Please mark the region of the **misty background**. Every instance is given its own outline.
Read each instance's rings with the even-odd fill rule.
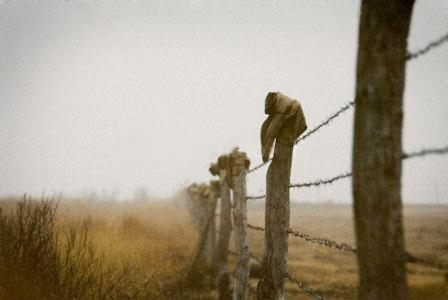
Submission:
[[[187,184],[211,180],[208,166],[220,155],[230,151],[236,146],[247,152],[254,166],[261,162],[259,131],[264,119],[264,98],[269,91],[279,91],[301,102],[310,129],[354,97],[360,1],[117,1],[111,2],[72,1],[4,2],[0,4],[0,197],[29,193],[33,195],[60,193],[67,196],[106,195],[119,199],[127,199],[144,190],[153,197],[168,197]],[[404,104],[405,108],[403,146],[406,152],[426,147],[447,145],[448,139],[448,48],[446,44],[407,64]],[[328,178],[350,169],[354,110],[350,110],[327,127],[295,148],[291,181],[296,182]],[[403,167],[403,202],[408,203],[448,203],[448,158],[439,156],[405,161]],[[448,0],[416,1],[409,39],[409,51],[414,51],[445,34],[448,28]],[[314,202],[332,201],[348,203],[352,201],[350,179],[323,188],[291,190],[291,200]],[[248,194],[264,194],[266,166],[248,177]]]

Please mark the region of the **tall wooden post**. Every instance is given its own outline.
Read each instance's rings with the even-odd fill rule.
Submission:
[[[247,286],[249,281],[250,265],[250,257],[249,242],[247,228],[247,213],[246,198],[247,194],[246,177],[247,171],[250,165],[250,161],[245,152],[241,152],[236,149],[229,155],[230,170],[231,174],[230,180],[233,191],[234,210],[233,208],[233,217],[235,229],[234,233],[236,258],[236,268],[234,278],[233,300],[243,300],[248,299],[247,290]]]
[[[380,0],[378,1],[363,1],[361,11],[357,71],[356,104],[353,153],[353,180],[354,214],[358,254],[359,276],[359,285],[358,298],[363,300],[384,299],[407,299],[406,271],[403,235],[401,195],[402,122],[403,114],[402,102],[404,86],[407,40],[414,0]]]
[[[230,275],[227,266],[227,261],[230,238],[232,228],[231,217],[231,207],[230,192],[226,170],[228,167],[227,163],[228,159],[226,155],[223,155],[219,157],[217,165],[220,179],[220,198],[221,202],[220,209],[220,218],[219,233],[217,247],[217,260],[218,264],[217,269],[217,274],[219,294],[219,300],[226,300],[231,299],[230,284]],[[210,170],[213,174],[216,170],[212,171],[213,164]]]
[[[262,273],[257,288],[258,299],[284,299],[283,289],[286,272],[288,245],[288,235],[290,212],[290,206],[289,189],[293,146],[295,141],[307,128],[302,109],[299,103],[278,92],[267,94],[265,106],[265,113],[270,115],[263,124],[261,131],[262,157],[265,163],[268,159],[275,139],[275,145],[274,156],[267,173],[266,182],[265,240],[265,248],[262,261]]]

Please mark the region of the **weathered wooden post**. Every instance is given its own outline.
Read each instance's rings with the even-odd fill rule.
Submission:
[[[210,267],[210,284],[212,288],[216,287],[217,279],[218,262],[218,258],[216,242],[216,218],[213,218],[211,226],[209,230],[209,236],[211,256]],[[211,196],[214,200],[214,205],[213,212],[216,216],[216,211],[217,201],[220,197],[220,180],[211,180],[210,182],[211,192]]]
[[[199,207],[199,211],[198,216],[200,227],[199,233],[200,237],[205,236],[205,242],[203,247],[199,248],[200,257],[206,266],[208,263],[208,258],[211,257],[210,248],[209,243],[210,245],[209,234],[210,228],[212,227],[214,222],[214,218],[210,220],[211,208],[214,204],[211,204],[210,198],[211,194],[210,188],[207,184],[203,183],[199,187],[199,200],[200,202]]]
[[[231,206],[230,193],[226,169],[228,168],[227,161],[228,159],[226,155],[223,155],[218,158],[218,163],[211,166],[210,171],[214,175],[219,175],[220,179],[220,198],[221,202],[220,209],[220,219],[219,234],[217,246],[217,276],[219,292],[219,299],[224,300],[231,299],[230,284],[230,275],[227,266],[227,261],[230,238],[232,228],[231,217]]]
[[[234,277],[233,300],[243,300],[248,299],[247,290],[247,286],[249,281],[250,265],[250,257],[249,242],[247,230],[247,213],[246,198],[247,194],[246,177],[247,171],[250,165],[250,161],[245,152],[240,152],[237,147],[229,155],[229,160],[228,164],[230,167],[230,184],[233,190],[233,200],[234,206],[233,211],[235,247],[236,257],[236,268]]]
[[[206,249],[206,254],[207,262],[212,270],[212,265],[214,262],[214,258],[216,255],[216,223],[215,219],[217,199],[217,195],[214,188],[212,187],[211,184],[206,186],[205,196],[207,201],[206,202],[206,220],[210,220],[210,224],[208,230],[205,234],[207,234]]]
[[[198,215],[199,215],[200,206],[199,195],[199,187],[196,183],[192,183],[186,190],[186,196],[187,194],[186,202],[186,206],[190,216],[190,219],[193,224],[198,232],[200,231],[200,227]]]
[[[356,104],[353,155],[353,181],[354,211],[359,271],[359,279],[358,298],[363,300],[384,299],[407,299],[406,271],[401,206],[402,119],[403,115],[402,101],[404,86],[407,40],[414,0],[382,0],[378,1],[362,1],[357,68]]]
[[[265,247],[262,262],[262,273],[257,288],[258,299],[284,299],[283,289],[286,272],[288,245],[288,234],[290,214],[290,206],[289,189],[293,147],[295,141],[307,128],[305,118],[300,103],[278,92],[272,92],[267,95],[265,103],[265,113],[269,115],[267,119],[262,125],[261,132],[262,155],[264,163],[268,161],[272,146],[275,140],[275,147],[273,159],[267,172],[266,183],[265,233]]]
[[[212,242],[210,240],[210,229],[215,218],[215,211],[210,209],[210,207],[215,207],[216,203],[208,203],[216,199],[212,196],[211,189],[208,185],[202,184],[195,190],[193,188],[193,192],[197,191],[200,203],[199,204],[200,209],[198,214],[199,232],[199,238],[195,256],[186,275],[186,281],[190,286],[199,287],[203,284],[203,280],[209,270],[209,264],[206,257],[213,257],[213,252],[209,253],[207,250],[211,247],[207,244]]]

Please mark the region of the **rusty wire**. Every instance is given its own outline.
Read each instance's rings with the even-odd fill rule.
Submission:
[[[439,38],[439,39],[429,42],[428,45],[423,48],[411,53],[412,52],[408,52],[406,55],[406,60],[411,60],[416,58],[420,56],[425,54],[432,49],[437,47],[441,45],[445,42],[448,42],[448,33],[446,33],[446,34]]]
[[[296,285],[307,293],[313,296],[317,299],[324,300],[325,298],[317,293],[314,289],[310,288],[308,285],[301,281],[293,277],[288,273],[286,273],[285,277],[293,283],[297,284]]]

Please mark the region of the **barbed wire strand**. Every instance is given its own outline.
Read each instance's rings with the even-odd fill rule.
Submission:
[[[296,237],[298,237],[304,240],[309,242],[314,243],[325,246],[325,247],[332,248],[337,250],[351,253],[356,254],[357,250],[351,246],[345,243],[339,243],[333,240],[331,240],[323,238],[310,236],[310,235],[299,232],[300,231],[293,230],[290,228],[287,232],[292,235]]]
[[[332,114],[319,124],[302,136],[296,140],[294,144],[297,144],[302,141],[306,139],[318,131],[323,127],[326,126],[333,120],[339,116],[350,108],[355,105],[355,101],[352,101],[346,104],[337,111]]]
[[[336,181],[347,178],[352,176],[352,172],[345,172],[347,173],[342,173],[331,178],[327,179],[318,179],[314,181],[311,182],[301,183],[290,184],[289,188],[300,188],[317,186],[331,184]]]
[[[293,283],[295,283],[299,288],[303,290],[307,293],[313,296],[317,299],[324,300],[325,298],[317,293],[314,289],[310,288],[308,285],[301,281],[293,277],[288,273],[287,272],[285,277]]]
[[[301,188],[332,184],[333,183],[342,179],[348,178],[352,176],[352,172],[345,172],[337,175],[333,177],[326,179],[318,179],[310,182],[300,183],[291,183],[289,188]],[[429,155],[441,155],[448,154],[448,144],[447,146],[439,147],[424,148],[420,150],[412,152],[407,153],[403,153],[402,158],[404,160],[415,158],[420,158]],[[264,195],[252,196],[247,196],[246,199],[251,200],[255,200],[262,199],[266,197],[265,193]]]
[[[407,153],[403,153],[402,158],[403,160],[413,158],[423,157],[427,155],[440,155],[447,154],[448,152],[448,144],[447,146],[441,147],[424,148],[418,151],[411,152]]]
[[[319,124],[311,129],[304,135],[295,141],[294,144],[297,144],[310,136],[314,134],[318,131],[323,127],[329,124],[329,123],[340,115],[354,105],[354,101],[351,101],[342,107],[337,111],[333,113]],[[270,157],[267,162],[262,163],[249,170],[248,173],[251,173],[257,170],[265,165],[269,162],[273,160]]]
[[[357,249],[348,244],[344,243],[339,243],[333,240],[323,238],[319,237],[315,237],[293,230],[290,228],[287,232],[292,235],[300,238],[308,242],[318,244],[326,247],[353,254],[357,254]],[[426,267],[438,269],[444,271],[448,271],[448,263],[447,263],[433,259],[415,256],[407,252],[407,262],[417,264]],[[253,230],[261,231],[265,231],[264,227],[248,224],[247,223],[247,227]]]
[[[439,39],[432,41],[425,47],[421,49],[411,53],[409,51],[406,55],[406,60],[411,60],[416,58],[427,53],[428,52],[432,49],[437,47],[448,41],[448,33],[446,33],[446,34],[439,38]]]
[[[299,238],[300,238],[308,242],[318,244],[326,247],[335,249],[341,251],[347,252],[355,254],[356,253],[356,249],[349,245],[344,243],[339,243],[333,240],[323,238],[319,237],[316,237],[306,234],[300,232],[289,228],[287,231],[287,233]],[[263,227],[250,224],[247,224],[247,227],[253,230],[262,231],[266,231]]]
[[[297,144],[301,141],[304,140],[318,131],[323,127],[327,125],[334,119],[341,115],[344,112],[355,105],[355,101],[350,101],[342,107],[337,111],[332,114],[319,124],[309,131],[304,135],[295,141],[295,144]],[[430,42],[423,48],[414,52],[408,52],[406,56],[406,60],[411,60],[416,58],[427,53],[432,49],[437,47],[448,41],[448,32],[444,35],[436,40]],[[249,170],[248,174],[253,172],[259,169],[265,165],[273,159],[269,158],[267,162],[262,163]]]

